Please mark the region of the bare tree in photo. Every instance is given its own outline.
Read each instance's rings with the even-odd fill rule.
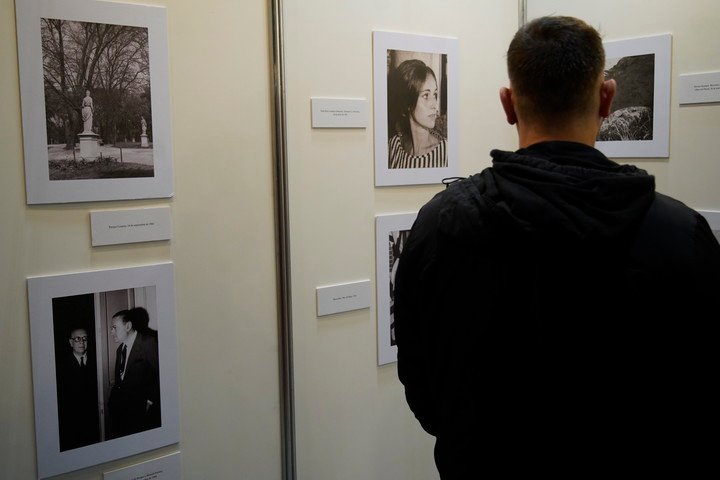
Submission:
[[[152,128],[148,28],[41,18],[41,33],[47,134],[51,179],[108,178],[139,176],[153,176],[152,149],[140,150],[141,118],[147,119],[147,134],[152,139]],[[92,132],[98,135],[103,147],[118,147],[111,150],[103,148],[104,158],[116,160],[116,165],[105,166],[103,172],[96,168],[82,173],[76,168],[68,172],[68,165],[59,162],[76,159],[74,152],[78,133],[83,132],[81,107],[87,91],[91,94],[94,106]],[[119,148],[130,149],[124,152]]]

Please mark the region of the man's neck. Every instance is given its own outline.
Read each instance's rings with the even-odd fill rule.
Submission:
[[[597,135],[597,130],[575,128],[552,130],[547,130],[523,129],[518,124],[518,136],[520,148],[524,148],[537,143],[544,142],[560,141],[581,143],[594,148]]]
[[[549,141],[564,141],[580,143],[594,148],[599,126],[598,121],[593,119],[586,119],[575,122],[569,122],[565,125],[556,127],[552,126],[538,126],[519,121],[517,127],[520,148],[524,148],[537,143]]]

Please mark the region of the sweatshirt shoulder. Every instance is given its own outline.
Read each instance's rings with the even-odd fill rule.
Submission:
[[[679,200],[663,194],[655,192],[654,199],[648,211],[647,217],[647,221],[652,222],[658,228],[665,228],[672,229],[676,231],[694,231],[700,226],[707,225],[707,223],[702,215]]]
[[[676,199],[656,192],[654,199],[641,226],[636,247],[636,251],[640,248],[649,255],[655,254],[669,261],[674,260],[677,264],[687,268],[694,268],[701,264],[720,266],[720,247],[706,219],[698,212]]]

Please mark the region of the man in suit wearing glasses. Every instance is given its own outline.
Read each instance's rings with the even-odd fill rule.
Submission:
[[[68,339],[69,348],[58,360],[57,368],[58,418],[59,422],[60,452],[92,444],[99,441],[98,391],[97,386],[97,371],[94,350],[87,348],[90,341],[86,328],[75,327],[70,329]]]

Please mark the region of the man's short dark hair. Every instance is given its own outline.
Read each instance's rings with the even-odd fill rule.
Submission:
[[[601,37],[595,29],[577,18],[561,16],[548,16],[533,20],[518,30],[510,44],[507,55],[508,72],[512,89],[519,109],[527,116],[535,120],[556,122],[573,115],[587,113],[591,106],[595,88],[605,65],[605,56]]]
[[[133,328],[141,332],[145,332],[149,327],[149,315],[146,309],[142,307],[136,307],[130,310],[131,319],[133,323]]]
[[[112,317],[112,319],[116,318],[120,318],[124,325],[125,324],[129,322],[132,324],[133,331],[137,327],[133,321],[134,320],[130,310],[122,310],[115,313]]]

